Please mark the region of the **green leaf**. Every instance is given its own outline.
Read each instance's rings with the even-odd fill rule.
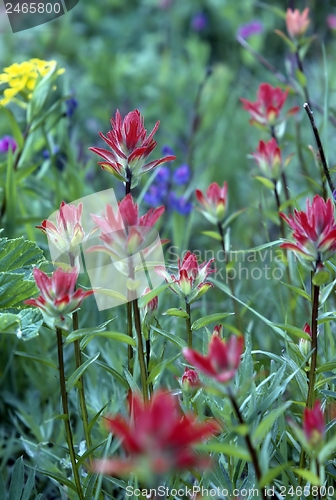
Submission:
[[[81,377],[86,370],[100,355],[99,351],[98,353],[86,360],[81,366],[76,369],[74,373],[70,376],[66,383],[67,392],[71,392],[70,391]]]
[[[183,349],[184,348],[187,346],[186,342],[184,341],[176,335],[161,329],[157,327],[152,326],[152,329],[161,335],[168,339],[172,342],[179,346],[179,347]]]
[[[77,492],[77,489],[74,483],[66,478],[66,476],[64,476],[55,472],[52,472],[48,470],[46,470],[42,468],[37,468],[36,470],[42,474],[55,480],[60,484],[67,486],[67,487],[76,492]]]
[[[266,177],[258,176],[253,177],[260,182],[266,187],[269,189],[274,190],[274,182]]]
[[[318,476],[312,472],[308,470],[297,468],[292,469],[296,474],[309,482],[313,486],[320,486],[321,484],[321,482]]]
[[[181,308],[171,308],[162,313],[164,315],[179,317],[184,318],[188,318],[189,316],[187,312]]]
[[[38,335],[39,330],[43,323],[43,318],[42,314],[39,309],[35,308],[36,309],[30,308],[26,308],[19,312],[18,316],[21,322],[21,329],[19,337],[25,340],[29,340],[34,337]]]
[[[99,366],[105,370],[117,380],[121,383],[126,390],[129,390],[130,388],[128,381],[118,372],[114,369],[105,363],[97,360],[95,364],[98,366]]]
[[[20,320],[18,316],[14,314],[8,313],[3,313],[5,314],[0,314],[0,333],[15,334],[17,335],[20,330]]]
[[[169,287],[169,283],[164,283],[158,287],[150,291],[150,292],[143,296],[138,299],[138,307],[141,309],[147,305],[152,299],[160,294]]]
[[[273,483],[273,480],[284,470],[289,468],[291,464],[288,462],[278,465],[277,467],[271,468],[263,475],[259,483],[259,488],[263,488]]]
[[[321,464],[325,462],[329,457],[335,453],[336,445],[336,436],[333,436],[320,451],[318,457]]]
[[[310,302],[311,302],[311,298],[309,294],[305,291],[300,288],[290,285],[284,282],[279,282],[283,285],[292,290],[297,294],[308,300]]]
[[[308,333],[304,332],[303,329],[301,329],[291,325],[274,323],[274,326],[276,326],[288,332],[298,338],[302,338],[306,340],[311,340],[311,338]]]
[[[35,266],[45,260],[42,250],[33,242],[26,240],[22,237],[14,239],[10,239],[4,238],[0,239],[0,271],[4,272],[7,271],[14,271],[31,270],[31,266]]]
[[[5,484],[3,478],[2,472],[0,469],[0,498],[4,500],[8,499],[7,498],[7,495],[5,489]],[[1,107],[0,109],[1,111]]]
[[[331,362],[327,362],[322,365],[319,366],[316,370],[317,373],[321,373],[323,372],[330,371],[336,368],[336,361],[329,361]]]
[[[8,273],[4,273],[0,272],[0,310],[5,309],[22,306],[23,301],[36,295],[37,290],[35,282],[26,280],[24,274]]]
[[[12,134],[18,146],[19,150],[21,150],[24,142],[23,136],[21,132],[20,128],[16,120],[14,115],[9,109],[4,106],[0,106],[0,117],[2,113],[3,114],[4,114],[8,120],[11,128]],[[2,123],[5,122],[3,121],[5,120],[1,119]]]
[[[169,359],[164,360],[163,362],[155,366],[151,371],[148,377],[147,383],[148,382],[149,383],[154,382],[154,380],[167,366],[175,361],[180,355],[180,353]]]
[[[277,419],[283,414],[292,403],[292,401],[288,401],[280,407],[270,412],[259,424],[257,428],[253,434],[253,439],[256,444],[258,444],[264,439],[266,435],[272,427]]]
[[[191,326],[192,330],[197,330],[209,324],[214,322],[218,322],[220,320],[229,316],[234,315],[234,313],[217,313],[211,315],[205,316],[195,321]]]
[[[35,471],[32,469],[29,474],[23,493],[21,500],[29,500],[31,496],[31,493],[35,484]]]
[[[15,355],[30,359],[39,363],[43,365],[48,366],[54,369],[58,370],[58,368],[56,364],[45,356],[41,356],[21,351],[15,351]]]
[[[222,226],[223,231],[229,224],[230,224],[240,215],[245,211],[245,208],[243,208],[233,213],[226,219],[225,220]]]
[[[213,231],[202,231],[201,234],[208,236],[218,241],[221,241],[222,239],[220,235],[217,232]]]
[[[55,66],[39,81],[34,89],[33,93],[28,105],[27,110],[27,123],[32,124],[33,120],[38,116],[44,105],[48,95],[52,93],[52,89],[58,68],[56,63]]]
[[[126,334],[120,333],[121,332],[109,331],[102,331],[104,332],[99,332],[92,335],[85,336],[81,343],[81,349],[83,349],[87,346],[89,342],[98,336],[108,338],[112,340],[116,340],[116,341],[125,343],[129,345],[136,346],[136,341],[132,338]]]
[[[96,327],[92,328],[87,328],[79,329],[74,331],[66,337],[66,339],[64,343],[66,345],[74,341],[84,337],[87,335],[93,335],[105,331],[107,326],[112,320],[110,320]]]
[[[22,492],[24,483],[24,473],[23,458],[21,455],[16,461],[14,466],[9,489],[9,493],[8,500],[20,500]]]
[[[243,448],[236,445],[232,445],[221,443],[216,442],[200,445],[195,446],[196,450],[218,453],[222,453],[226,455],[238,458],[245,461],[250,461],[250,456],[248,452]]]

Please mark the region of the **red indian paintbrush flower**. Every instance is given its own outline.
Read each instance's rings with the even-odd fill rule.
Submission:
[[[178,275],[170,275],[164,267],[158,265],[155,269],[156,273],[164,278],[170,284],[169,288],[175,293],[190,304],[201,297],[213,284],[206,281],[208,276],[215,271],[211,266],[215,259],[205,262],[200,265],[198,263],[197,256],[189,251],[185,255],[182,262],[178,259]]]
[[[59,250],[61,254],[65,253],[74,260],[70,265],[78,265],[76,261],[79,257],[80,253],[80,245],[86,241],[95,229],[91,230],[89,234],[85,235],[81,220],[83,207],[81,202],[76,206],[72,204],[66,204],[63,200],[62,202],[56,216],[56,225],[52,222],[48,220],[44,220],[37,228],[42,230],[47,235],[49,242]]]
[[[325,433],[325,424],[324,415],[321,408],[321,403],[317,400],[314,405],[313,409],[306,408],[304,409],[303,420],[303,429],[305,436],[310,444],[315,446],[321,443],[324,437]]]
[[[48,325],[51,326],[58,326],[67,329],[67,318],[72,313],[79,308],[82,302],[85,298],[93,293],[93,291],[84,291],[80,289],[75,289],[78,275],[77,271],[74,267],[70,272],[66,272],[59,268],[50,277],[39,269],[35,268],[33,272],[36,284],[41,293],[39,297],[26,300],[25,304],[34,306],[40,308]]]
[[[252,154],[264,176],[276,182],[279,178],[281,173],[281,151],[276,141],[273,137],[269,142],[260,141],[259,143],[257,151]]]
[[[140,250],[147,251],[142,246],[147,246],[146,237],[150,231],[150,228],[154,225],[166,209],[162,206],[155,209],[151,209],[144,215],[139,218],[139,210],[138,205],[134,202],[131,194],[128,194],[118,205],[118,211],[115,213],[111,205],[106,205],[106,213],[101,216],[92,215],[93,220],[102,231],[100,238],[106,246],[98,246],[92,247],[89,251],[101,250],[107,253],[116,260],[124,259]]]
[[[160,164],[174,160],[175,156],[171,155],[146,163],[144,163],[157,144],[153,138],[159,126],[160,121],[157,121],[151,133],[147,136],[147,132],[144,126],[144,119],[137,109],[127,114],[123,119],[118,109],[115,116],[111,121],[112,129],[105,136],[101,133],[98,133],[111,149],[111,151],[97,147],[88,148],[105,159],[100,164],[103,168],[120,180],[126,182],[131,180],[131,187],[134,187],[138,182],[141,175],[152,170]]]
[[[330,198],[326,202],[320,195],[315,195],[312,204],[308,198],[306,202],[306,212],[294,210],[294,215],[287,216],[283,213],[279,214],[289,225],[293,231],[293,236],[296,241],[295,243],[284,243],[280,247],[291,250],[302,256],[303,258],[316,263],[316,267],[334,255],[336,251],[336,224],[333,204]]]
[[[309,13],[309,8],[305,8],[302,13],[297,9],[293,10],[288,7],[286,14],[286,25],[288,33],[293,39],[300,38],[306,31],[310,22],[309,17],[308,19]]]
[[[221,222],[224,218],[227,207],[228,202],[228,198],[227,194],[228,188],[227,182],[224,182],[223,187],[221,187],[216,183],[210,184],[206,191],[205,196],[202,191],[198,189],[195,192],[197,199],[204,209],[202,212],[207,219],[211,222],[216,223]]]
[[[219,423],[209,419],[205,422],[197,422],[193,414],[182,415],[177,397],[165,392],[154,393],[150,401],[144,403],[138,395],[132,394],[130,398],[130,416],[126,418],[119,416],[107,419],[107,425],[111,432],[122,439],[123,446],[128,456],[125,460],[111,459],[96,461],[94,465],[95,471],[105,474],[114,475],[127,475],[131,473],[138,473],[140,477],[164,474],[174,470],[180,470],[207,465],[208,461],[196,454],[191,447],[196,444],[220,431]]]
[[[232,335],[227,342],[219,337],[219,333],[220,329],[215,329],[208,346],[208,354],[205,356],[190,348],[183,348],[183,354],[185,358],[190,364],[209,377],[213,378],[219,382],[224,383],[232,379],[237,371],[240,363],[240,359],[244,346],[244,340],[243,336],[238,336]]]
[[[188,388],[196,388],[200,386],[200,382],[198,374],[194,369],[191,369],[185,366],[185,370],[182,376],[181,381],[182,385]]]
[[[259,87],[257,95],[257,102],[252,102],[242,98],[240,99],[243,104],[243,109],[247,110],[251,116],[250,124],[258,124],[269,127],[275,125],[283,120],[281,113],[283,107],[286,101],[288,94],[288,90],[284,91],[280,88],[275,88],[267,83],[262,83]],[[294,114],[298,111],[299,107],[295,107],[287,112],[286,116]]]

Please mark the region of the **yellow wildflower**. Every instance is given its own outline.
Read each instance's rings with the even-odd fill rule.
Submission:
[[[30,99],[33,91],[41,78],[47,75],[50,71],[54,69],[57,63],[56,61],[45,61],[35,58],[21,63],[15,63],[3,70],[4,71],[0,76],[0,84],[7,84],[8,88],[4,89],[3,94],[3,98],[0,102],[0,105],[5,105],[12,101],[22,105],[22,100],[16,98],[20,96],[25,101]],[[66,71],[63,69],[59,69],[56,74],[59,75]]]

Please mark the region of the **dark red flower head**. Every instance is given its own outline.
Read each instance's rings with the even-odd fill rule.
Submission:
[[[194,452],[192,446],[219,432],[220,428],[218,423],[212,420],[199,423],[192,414],[182,415],[177,398],[169,393],[163,392],[157,392],[149,402],[144,403],[140,396],[132,394],[130,398],[130,415],[126,418],[119,416],[107,419],[107,424],[110,431],[122,440],[122,444],[128,456],[125,460],[114,459],[97,461],[95,465],[95,470],[102,473],[112,475],[123,475],[131,473],[148,474],[162,474],[174,470],[181,470],[204,465],[204,460]]]
[[[243,108],[249,112],[251,116],[251,125],[256,123],[265,126],[273,126],[282,121],[284,119],[281,115],[282,109],[286,101],[288,94],[288,90],[284,91],[280,88],[275,88],[267,83],[262,83],[259,87],[257,95],[257,101],[253,102],[243,98],[240,99],[243,104]],[[287,116],[296,113],[300,108],[296,107],[287,112]]]
[[[283,243],[280,248],[285,248],[293,251],[299,254],[305,259],[312,261],[318,264],[327,260],[335,254],[336,250],[336,224],[333,204],[330,198],[326,202],[320,195],[315,195],[312,204],[308,198],[306,202],[306,211],[300,211],[294,210],[294,215],[287,216],[281,212],[280,216],[286,221],[293,231],[293,236],[296,241],[295,243]]]
[[[144,119],[137,109],[127,114],[123,119],[118,109],[115,116],[111,121],[112,128],[105,136],[101,133],[99,134],[112,150],[110,151],[97,147],[88,148],[104,159],[100,164],[103,168],[120,180],[125,182],[129,181],[131,176],[131,187],[134,187],[138,182],[140,176],[161,164],[176,159],[173,155],[167,156],[151,162],[145,163],[147,158],[155,148],[157,144],[153,138],[159,126],[159,121],[157,121],[151,133],[147,136],[147,131],[144,126]]]

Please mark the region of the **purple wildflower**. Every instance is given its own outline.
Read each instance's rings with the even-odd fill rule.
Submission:
[[[169,193],[169,207],[177,212],[182,215],[189,215],[192,209],[192,203],[187,200],[182,196],[183,197],[178,197],[175,192],[174,193],[173,191]]]
[[[167,193],[166,189],[162,189],[162,187],[157,186],[153,184],[154,185],[151,185],[148,191],[145,195],[144,197],[144,201],[149,205],[155,207],[162,203],[164,198],[165,197]]]
[[[176,169],[173,175],[173,180],[177,185],[181,185],[185,184],[189,182],[191,176],[190,173],[190,169],[188,165],[184,164],[182,165]]]
[[[170,169],[167,167],[164,166],[159,168],[157,174],[155,178],[155,182],[159,184],[166,184],[168,181],[170,177]]]
[[[65,101],[66,109],[66,116],[70,118],[72,117],[78,105],[78,101],[73,97],[71,97],[71,98]]]
[[[195,31],[202,31],[207,27],[208,23],[208,18],[206,14],[202,12],[197,12],[193,17],[191,23],[192,29]]]
[[[336,15],[330,14],[332,15],[328,15],[327,20],[327,24],[330,29],[332,29],[336,30]]]
[[[175,157],[175,153],[173,149],[168,145],[164,145],[162,148],[162,154],[165,156],[169,156],[174,155]]]
[[[237,37],[241,38],[246,39],[254,35],[261,33],[263,30],[263,24],[258,20],[253,20],[248,23],[240,26],[237,33]]]
[[[17,146],[16,141],[11,136],[7,136],[7,135],[0,139],[0,153],[6,153],[10,150],[8,149],[11,149],[13,153],[16,150]]]

